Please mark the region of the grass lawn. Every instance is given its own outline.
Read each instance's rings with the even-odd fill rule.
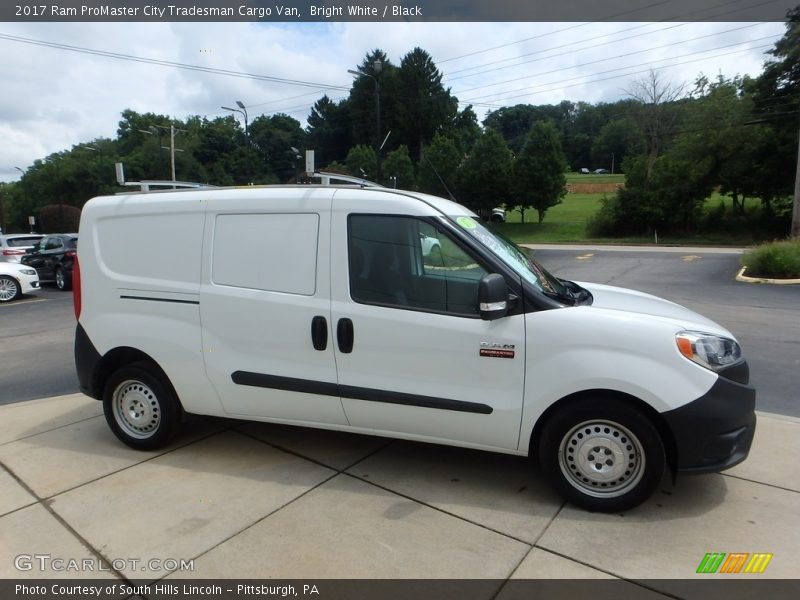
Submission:
[[[499,229],[507,236],[518,243],[569,243],[654,244],[654,237],[612,238],[589,238],[586,229],[587,223],[600,207],[604,194],[567,194],[562,203],[548,210],[542,223],[538,224],[538,213],[534,210],[526,210],[525,215],[525,224],[521,222],[520,210],[508,211],[507,222],[499,225]],[[752,235],[746,233],[732,234],[722,232],[697,235],[692,235],[659,237],[658,244],[663,245],[723,245],[739,246],[748,245],[754,242]],[[715,209],[722,201],[730,210],[731,198],[714,193],[706,202],[706,209]],[[757,200],[749,200],[748,205],[760,202]],[[579,176],[587,179],[591,177],[607,177],[606,176]]]

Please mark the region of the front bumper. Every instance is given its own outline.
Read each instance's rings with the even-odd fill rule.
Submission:
[[[682,473],[698,473],[717,472],[734,466],[745,460],[749,452],[755,432],[756,421],[755,408],[755,389],[749,385],[720,376],[708,392],[696,400],[681,407],[662,414],[674,437],[677,455],[676,470]]]
[[[36,292],[40,290],[40,284],[38,276],[21,276],[19,280],[20,282],[20,288],[22,293],[25,294]]]

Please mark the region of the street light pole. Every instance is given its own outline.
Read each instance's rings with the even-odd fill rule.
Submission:
[[[376,157],[376,179],[379,184],[381,181],[381,132],[380,109],[380,86],[379,81],[376,75],[382,70],[382,62],[376,59],[373,64],[373,74],[368,73],[360,69],[356,70],[347,69],[349,74],[361,77],[368,77],[374,80],[375,86],[376,122],[376,139],[375,143]]]
[[[18,170],[22,175],[20,181],[22,185],[24,193],[25,198],[26,208],[31,209],[28,190],[28,186],[26,181],[25,176],[27,172],[18,166],[14,166],[14,169]],[[33,224],[29,222],[30,228],[30,233],[34,233]],[[29,218],[33,218],[32,214]]]
[[[301,157],[300,150],[293,146],[289,148],[293,154],[293,159],[294,175],[295,183],[299,183],[298,163],[297,162]]]
[[[249,143],[248,120],[248,116],[246,108],[242,101],[238,100],[236,102],[237,106],[241,109],[244,115],[245,123],[245,136]]]
[[[236,99],[236,105],[240,108],[234,108],[225,106],[221,106],[222,109],[227,110],[233,112],[237,112],[243,115],[244,119],[245,129],[245,136],[249,145],[248,117],[248,114],[245,106],[242,101]]]

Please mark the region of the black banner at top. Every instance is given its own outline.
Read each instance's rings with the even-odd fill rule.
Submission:
[[[653,22],[657,21],[694,22],[702,21],[719,22],[784,21],[789,11],[798,5],[798,0],[315,0],[8,0],[0,2],[0,21],[10,22],[319,22],[365,21],[370,22],[603,22]]]

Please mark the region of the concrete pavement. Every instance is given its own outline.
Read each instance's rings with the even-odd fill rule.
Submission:
[[[800,419],[760,413],[754,448],[747,462],[722,474],[680,478],[675,487],[667,480],[647,503],[625,514],[592,514],[562,503],[525,458],[303,428],[192,417],[180,439],[163,452],[136,452],[119,443],[107,427],[99,402],[77,394],[0,406],[0,578],[121,578],[153,581],[165,578],[318,578],[587,579],[652,580],[651,591],[685,598],[679,580],[697,578],[800,579],[800,485],[796,467],[800,449]],[[695,570],[708,552],[774,554],[762,575],[697,575]],[[42,555],[96,565],[101,569],[67,571],[20,563],[18,557]],[[171,572],[180,561],[193,561],[192,570]]]

